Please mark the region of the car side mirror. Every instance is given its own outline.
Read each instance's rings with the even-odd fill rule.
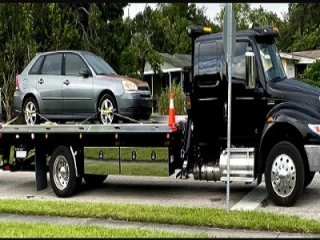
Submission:
[[[256,71],[255,56],[254,52],[253,52],[250,51],[245,53],[246,69],[246,85],[248,89],[253,89],[255,88],[256,76]]]
[[[89,77],[90,75],[90,71],[86,68],[81,68],[79,72],[79,74],[83,76],[85,78]]]

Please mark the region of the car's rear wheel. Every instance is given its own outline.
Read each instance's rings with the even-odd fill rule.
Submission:
[[[28,125],[34,125],[38,123],[39,123],[40,120],[38,115],[39,111],[39,109],[38,105],[36,101],[33,97],[30,97],[26,99],[23,106],[24,116],[25,123]]]
[[[99,105],[100,112],[99,119],[100,123],[107,125],[107,124],[111,124],[117,122],[117,118],[114,112],[116,112],[116,103],[113,97],[109,94],[105,94],[101,99]]]

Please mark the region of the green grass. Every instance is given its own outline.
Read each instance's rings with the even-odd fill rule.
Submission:
[[[5,238],[13,237],[34,238],[41,238],[45,237],[54,238],[95,238],[99,237],[110,238],[138,238],[142,237],[155,238],[164,238],[199,237],[209,237],[205,234],[180,234],[162,231],[157,231],[138,229],[129,229],[111,228],[107,228],[96,226],[73,226],[59,225],[36,223],[27,223],[5,222],[0,222],[0,237]]]
[[[131,160],[132,152],[132,151],[136,151],[136,160],[139,161],[151,160],[151,153],[153,149],[156,153],[156,160],[159,161],[168,161],[168,149],[166,148],[133,148],[128,147],[130,148],[121,148],[120,155],[121,159],[124,160]],[[117,148],[85,148],[85,154],[84,152],[85,158],[92,159],[99,159],[99,153],[100,149],[102,150],[104,156],[103,159],[106,160],[115,160],[119,158],[119,149]]]
[[[131,221],[188,225],[233,229],[243,229],[307,233],[320,233],[320,222],[313,220],[307,220],[294,216],[286,216],[277,214],[252,211],[232,211],[228,213],[225,210],[219,209],[175,207],[169,207],[133,204],[90,203],[62,201],[46,201],[24,200],[1,200],[0,208],[0,212],[5,213],[10,213],[32,215],[42,215],[55,216],[74,217],[89,218],[87,217]]]

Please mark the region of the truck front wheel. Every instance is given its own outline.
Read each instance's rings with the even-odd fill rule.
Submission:
[[[77,180],[75,171],[75,167],[72,155],[69,149],[63,146],[60,146],[56,148],[51,156],[50,162],[49,164],[50,180],[53,190],[57,196],[63,198],[68,197],[74,194],[77,188],[77,185],[79,185],[79,181]]]
[[[276,205],[281,206],[291,206],[296,202],[302,191],[304,186],[305,176],[304,166],[302,158],[300,153],[298,149],[291,143],[286,141],[282,141],[274,146],[270,152],[267,159],[265,170],[265,176],[266,188],[270,198]]]

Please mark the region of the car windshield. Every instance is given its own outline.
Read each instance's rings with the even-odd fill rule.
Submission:
[[[257,44],[259,45],[260,55],[261,60],[264,70],[266,78],[269,81],[278,80],[282,80],[286,78],[286,76],[277,47],[276,47],[275,43],[260,43],[262,44]]]
[[[103,75],[116,74],[116,73],[108,63],[100,57],[97,56],[93,54],[85,53],[84,52],[84,57],[88,62],[93,69],[96,74],[99,75]]]

